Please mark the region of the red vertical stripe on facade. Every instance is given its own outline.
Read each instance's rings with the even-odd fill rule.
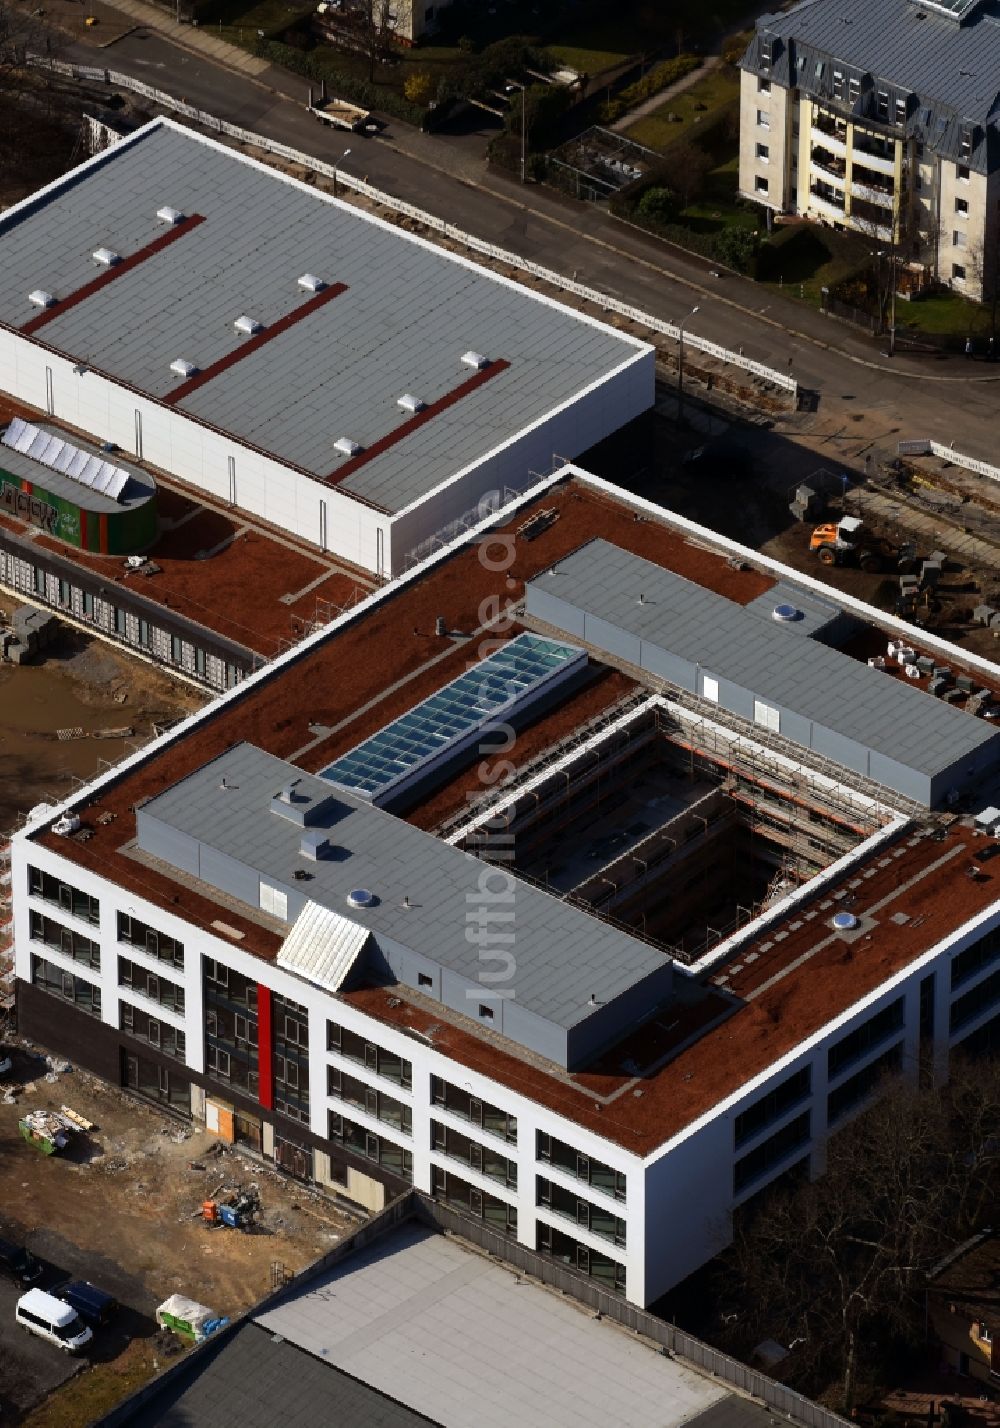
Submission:
[[[33,485],[28,479],[22,479],[21,486],[22,491],[30,496],[33,492]]]
[[[105,513],[99,516],[99,549],[101,554],[107,554],[109,549],[108,542],[108,515]]]
[[[258,1031],[258,1099],[261,1106],[269,1110],[273,1109],[272,1019],[271,990],[263,985],[258,984],[257,993]]]

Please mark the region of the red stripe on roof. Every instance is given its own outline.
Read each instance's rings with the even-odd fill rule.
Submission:
[[[86,299],[182,237],[205,221],[204,215],[194,214],[186,217],[155,239],[129,256],[123,258],[91,281],[30,319],[17,330],[24,334],[30,334]]]
[[[337,485],[358,469],[398,443],[413,431],[487,382],[509,368],[511,364],[507,360],[499,359],[490,363],[450,392],[411,417],[389,433],[346,462],[325,478],[330,484]]]
[[[254,336],[241,341],[236,348],[168,393],[163,399],[166,404],[173,406],[219,374],[242,360],[347,290],[347,284],[337,283],[326,288]]]

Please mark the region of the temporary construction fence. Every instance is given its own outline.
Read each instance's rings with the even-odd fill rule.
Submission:
[[[953,448],[929,439],[912,439],[898,442],[897,447],[897,454],[901,456],[910,455],[932,455],[950,462],[974,473],[995,481],[1000,481],[1000,468],[963,454]]]
[[[336,167],[280,143],[209,114],[164,91],[115,71],[67,63],[28,53],[27,59],[32,65],[69,78],[95,82],[130,91],[209,130],[311,170],[402,215],[481,256],[520,271],[679,343],[681,328],[471,234],[415,206],[401,200]],[[790,395],[793,404],[797,401],[798,385],[794,377],[685,330],[683,336],[685,346],[746,372]]]

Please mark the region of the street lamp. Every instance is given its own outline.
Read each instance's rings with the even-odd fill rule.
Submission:
[[[700,309],[697,304],[678,324],[679,343],[678,362],[678,426],[680,426],[683,410],[683,373],[684,351],[684,326]]]
[[[520,164],[520,181],[523,186],[526,180],[526,84],[515,81],[507,81],[506,88],[508,94],[513,88],[521,91],[521,141]]]
[[[338,189],[337,185],[338,179],[338,167],[351,153],[351,149],[347,148],[342,154],[339,159],[335,160],[333,166],[333,195],[337,197]]]

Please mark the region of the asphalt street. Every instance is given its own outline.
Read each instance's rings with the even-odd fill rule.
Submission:
[[[485,135],[430,137],[394,121],[376,138],[337,133],[318,123],[306,110],[307,82],[275,67],[256,80],[235,75],[153,31],[137,29],[98,52],[83,43],[62,47],[63,56],[78,62],[105,65],[153,84],[221,117],[330,162],[351,151],[342,168],[469,231],[661,317],[675,321],[699,307],[687,329],[794,374],[802,386],[817,392],[825,416],[852,413],[860,407],[880,412],[902,439],[928,436],[986,460],[997,460],[997,404],[1000,393],[1000,366],[954,357],[883,356],[870,340],[846,326],[735,275],[713,276],[709,265],[619,223],[599,207],[578,204],[537,185],[521,185],[488,172],[483,157]]]

